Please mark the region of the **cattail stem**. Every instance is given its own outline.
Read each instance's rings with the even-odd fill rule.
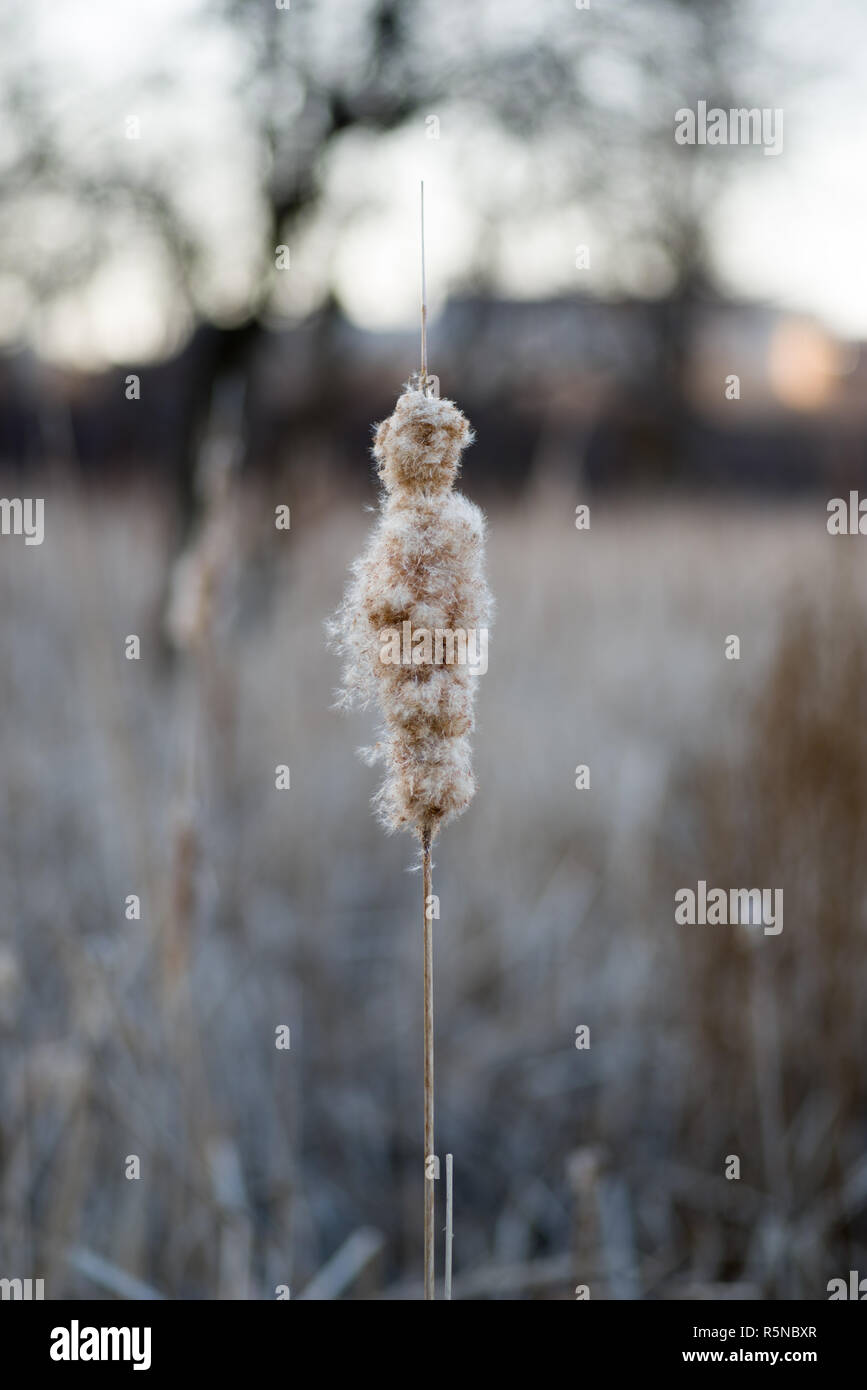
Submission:
[[[409,829],[421,840],[423,867],[424,1049],[424,1298],[435,1297],[435,1225],[437,1162],[434,1143],[433,905],[431,901],[431,847],[434,834],[464,810],[475,793],[470,746],[476,673],[427,655],[428,670],[420,671],[415,651],[411,668],[382,638],[401,640],[406,630],[422,622],[428,630],[460,628],[486,637],[491,605],[483,564],[485,522],[480,510],[453,489],[462,451],[473,437],[469,423],[452,402],[427,394],[426,349],[420,376],[425,389],[409,388],[400,396],[392,416],[378,425],[373,449],[384,488],[379,519],[365,551],[355,564],[344,601],[328,630],[346,659],[341,701],[346,706],[376,701],[384,723],[379,738],[368,754],[370,761],[384,760],[387,774],[374,800],[381,819],[389,829]]]
[[[431,829],[425,829],[422,836],[423,858],[423,878],[424,1004],[424,1147],[425,1169],[424,1224],[424,1300],[434,1300],[435,1260],[435,1165],[430,1162],[435,1153],[434,1142],[434,1034],[433,1011],[433,945],[432,914],[429,905],[432,890],[431,855]]]
[[[427,395],[427,349],[426,338],[427,316],[425,262],[424,221],[424,185],[422,180],[420,190],[421,273],[421,353],[420,380],[421,390]]]
[[[445,1270],[444,1283],[444,1296],[447,1301],[452,1299],[453,1234],[453,1155],[446,1154],[446,1203],[447,1207],[446,1218]]]

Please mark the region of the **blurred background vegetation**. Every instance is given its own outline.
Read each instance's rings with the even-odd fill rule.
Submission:
[[[46,1277],[48,1297],[274,1298],[418,1297],[421,1241],[421,962],[411,844],[384,838],[368,812],[373,776],[353,755],[371,730],[330,710],[337,669],[321,633],[371,518],[370,432],[418,364],[418,181],[426,180],[430,366],[476,426],[463,486],[488,509],[497,622],[479,703],[477,801],[437,849],[438,1144],[455,1157],[457,1297],[570,1299],[580,1281],[602,1298],[813,1298],[867,1260],[864,1049],[865,583],[858,538],[827,535],[826,500],[864,486],[867,419],[861,142],[866,13],[852,0],[790,6],[746,0],[506,3],[158,0],[148,4],[13,2],[0,15],[0,440],[5,494],[45,497],[45,544],[0,538],[0,883],[0,1276]],[[674,925],[674,891],[697,882],[784,887],[783,935]],[[697,103],[783,109],[784,148],[677,146],[675,112]],[[741,636],[741,662],[723,659],[727,634]],[[275,791],[276,765],[291,766],[291,790]],[[724,1179],[728,1154],[741,1156],[741,1182]],[[590,790],[575,790],[575,765],[591,766]],[[591,505],[590,531],[574,529],[579,503]],[[141,660],[124,658],[129,634],[141,637]]]

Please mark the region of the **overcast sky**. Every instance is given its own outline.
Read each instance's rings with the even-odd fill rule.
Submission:
[[[292,251],[292,266],[281,285],[281,307],[292,316],[309,310],[330,278],[351,316],[365,326],[416,326],[418,311],[418,185],[425,179],[429,299],[433,313],[477,253],[480,210],[473,201],[473,180],[496,177],[499,211],[493,255],[504,293],[534,297],[579,289],[608,293],[614,285],[649,294],[656,290],[652,265],[616,266],[606,262],[606,230],[580,202],[537,211],[526,201],[528,151],[456,112],[433,141],[419,128],[374,138],[351,134],[330,150],[326,175],[331,197],[312,237]],[[182,197],[193,215],[205,218],[212,233],[207,295],[209,310],[230,315],[243,300],[259,225],[255,155],[231,94],[232,82],[244,69],[238,42],[217,24],[201,27],[202,0],[13,0],[5,13],[17,15],[16,63],[37,65],[47,76],[49,99],[61,113],[78,158],[97,124],[124,143],[124,158],[148,161],[176,148],[183,173]],[[740,162],[710,221],[713,258],[720,281],[732,294],[762,299],[815,314],[843,335],[867,337],[864,255],[867,209],[864,151],[867,146],[867,7],[859,0],[767,0],[757,6],[756,30],[781,57],[781,72],[809,67],[817,76],[770,90],[763,104],[784,109],[783,154],[773,159],[756,149]],[[26,331],[46,355],[92,364],[158,353],[182,338],[190,325],[157,245],[131,226],[119,230],[92,284],[37,308],[12,274],[0,272],[0,333],[7,342]],[[46,256],[61,255],[70,226],[64,213],[42,204],[27,234],[43,241]],[[141,90],[141,74],[158,69],[183,76],[180,84]],[[593,251],[590,273],[575,270],[575,245],[588,241]],[[346,2],[324,0],[339,43]],[[133,114],[142,122],[139,141],[126,140],[125,121]],[[671,92],[672,132],[680,93]]]

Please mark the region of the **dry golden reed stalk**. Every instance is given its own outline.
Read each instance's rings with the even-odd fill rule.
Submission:
[[[385,763],[385,778],[373,801],[387,830],[408,829],[420,839],[422,850],[424,910],[424,1007],[425,1299],[434,1297],[434,1180],[431,844],[439,829],[466,808],[475,792],[470,743],[478,668],[467,660],[467,637],[472,633],[476,651],[482,632],[486,646],[492,603],[484,571],[485,520],[480,510],[454,489],[462,451],[473,440],[470,425],[453,402],[407,386],[393,413],[377,427],[373,451],[383,488],[379,517],[364,553],[355,561],[345,599],[328,630],[345,663],[338,703],[344,707],[376,703],[384,724],[375,748],[364,751],[369,761]]]
[[[226,398],[214,405],[197,466],[197,489],[201,505],[200,521],[185,550],[177,557],[172,571],[165,621],[165,633],[184,661],[180,685],[185,751],[174,807],[172,861],[168,902],[163,929],[164,990],[167,1000],[178,1006],[187,978],[197,906],[197,877],[202,856],[201,781],[208,759],[208,744],[219,740],[222,764],[229,763],[232,745],[231,696],[227,695],[226,664],[218,662],[217,649],[221,614],[235,571],[238,537],[237,486],[238,449],[234,446],[238,425],[228,428]],[[229,403],[239,408],[230,392]]]

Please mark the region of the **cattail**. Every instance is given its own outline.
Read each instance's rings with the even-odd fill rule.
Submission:
[[[433,970],[431,844],[439,829],[466,808],[476,789],[471,763],[470,736],[479,663],[469,661],[470,639],[477,657],[483,641],[485,656],[492,603],[484,572],[484,517],[478,508],[453,489],[463,450],[473,438],[468,422],[453,402],[426,394],[428,379],[423,365],[420,389],[406,388],[392,415],[377,427],[373,452],[384,489],[379,517],[366,549],[352,567],[353,576],[342,605],[330,627],[332,639],[346,661],[338,703],[348,707],[375,702],[384,721],[380,737],[367,760],[385,762],[385,779],[373,801],[387,830],[409,829],[421,840],[424,908],[424,1141],[425,1163],[424,1240],[425,1299],[434,1298],[435,1175],[433,1080]]]
[[[364,553],[352,567],[353,580],[330,631],[346,660],[339,703],[348,707],[376,702],[385,725],[367,760],[385,762],[386,777],[374,800],[380,817],[387,829],[411,829],[423,840],[465,809],[475,792],[470,743],[478,666],[454,658],[455,651],[478,650],[482,634],[486,643],[492,603],[484,574],[484,518],[479,508],[453,489],[462,451],[474,438],[467,420],[452,402],[408,388],[398,400],[394,414],[378,426],[373,451],[384,488],[379,519]]]

